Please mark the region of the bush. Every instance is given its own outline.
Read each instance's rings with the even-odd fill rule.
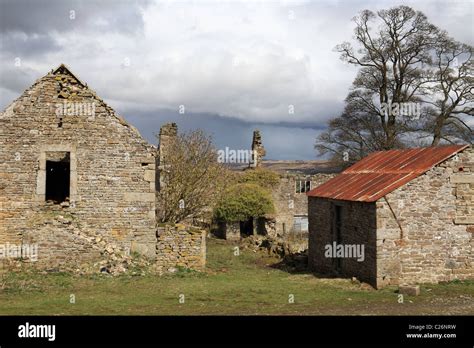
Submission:
[[[226,221],[230,222],[245,221],[252,217],[260,217],[274,212],[274,208],[271,195],[267,190],[254,183],[240,183],[233,186],[226,191],[214,210],[214,217],[219,221]]]
[[[269,189],[274,186],[279,184],[280,176],[276,173],[267,169],[259,168],[255,168],[257,169],[246,170],[243,174],[239,179],[239,183],[244,183],[255,184],[262,187]]]

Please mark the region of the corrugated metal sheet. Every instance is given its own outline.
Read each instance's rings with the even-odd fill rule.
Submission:
[[[452,156],[468,147],[468,145],[462,145],[458,146],[446,146],[438,147],[418,148],[403,150],[393,150],[377,152],[371,154],[353,165],[334,178],[312,190],[307,193],[308,196],[320,197],[353,201],[373,202],[383,197],[387,194],[400,187]]]

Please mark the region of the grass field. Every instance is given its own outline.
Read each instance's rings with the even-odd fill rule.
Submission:
[[[279,259],[250,251],[241,251],[239,256],[234,255],[233,245],[224,241],[212,239],[208,243],[208,266],[206,272],[201,273],[180,269],[176,274],[159,277],[155,276],[124,276],[114,277],[106,275],[88,276],[77,276],[61,273],[42,274],[38,273],[6,273],[0,279],[0,315],[7,315],[218,315],[278,315],[361,315],[438,314],[442,315],[457,314],[474,314],[474,282],[457,282],[422,286],[420,296],[415,297],[405,296],[403,303],[399,303],[395,286],[376,291],[344,279],[322,279],[306,273],[292,274],[274,267]],[[75,296],[75,304],[70,303],[71,295]]]

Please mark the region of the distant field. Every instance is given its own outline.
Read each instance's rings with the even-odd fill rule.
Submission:
[[[309,274],[292,274],[273,267],[280,260],[265,255],[243,250],[238,257],[234,255],[233,244],[223,241],[211,239],[208,244],[208,268],[204,274],[181,269],[177,274],[160,277],[154,276],[127,276],[113,277],[105,275],[82,277],[65,274],[4,274],[0,279],[0,315],[7,315],[173,315],[208,314],[277,315],[364,315],[437,314],[441,315],[458,314],[474,314],[474,282],[454,282],[446,284],[422,286],[420,297],[404,296],[404,303],[399,303],[395,286],[376,291],[344,279],[321,279]],[[75,304],[70,303],[71,294],[75,296]],[[293,298],[295,303],[288,303]]]

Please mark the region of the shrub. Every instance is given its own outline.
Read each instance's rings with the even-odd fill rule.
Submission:
[[[259,168],[255,168],[257,169],[246,170],[243,174],[239,179],[239,183],[244,183],[255,184],[262,187],[269,189],[278,184],[279,182],[280,176],[276,173],[267,169]]]
[[[254,183],[240,183],[231,187],[226,191],[221,199],[217,204],[214,210],[214,217],[219,221],[225,221],[234,222],[247,220],[252,217],[260,217],[275,211],[270,193],[265,189]]]

